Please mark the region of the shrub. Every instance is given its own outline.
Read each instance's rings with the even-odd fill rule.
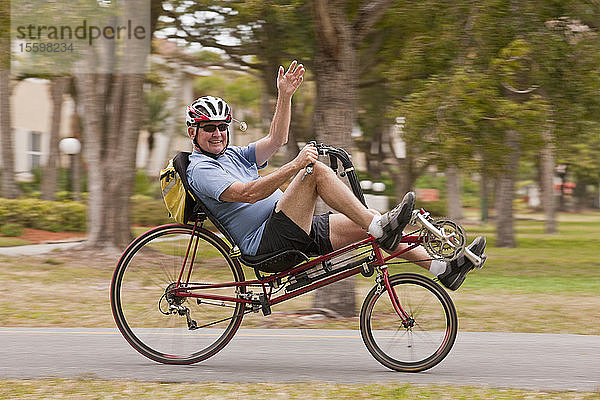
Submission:
[[[145,226],[154,226],[176,222],[170,218],[168,212],[162,199],[155,199],[149,196],[137,195],[132,196],[131,215],[131,219],[134,224]]]
[[[61,231],[76,232],[84,232],[86,228],[87,205],[81,202],[69,201],[49,201],[27,198],[25,199],[0,199],[0,226],[5,236],[20,236],[20,233],[12,235],[4,233],[5,228],[11,232],[16,232],[16,227],[38,229],[57,232]],[[169,216],[162,199],[154,199],[150,196],[136,195],[131,198],[131,220],[134,224],[146,226],[154,226],[175,222]]]
[[[67,231],[78,232],[86,230],[86,208],[84,204],[77,202],[57,202],[34,199],[19,199],[15,200],[3,199],[0,203],[0,225],[11,224],[18,224],[23,227],[53,231]]]
[[[155,199],[161,199],[161,193],[160,184],[157,176],[150,176],[146,175],[143,171],[138,171],[136,174],[135,186],[134,191],[135,195],[140,195],[149,196]]]
[[[3,224],[0,228],[0,232],[3,236],[12,237],[17,237],[22,235],[24,229],[21,225],[13,223],[9,223],[7,224]]]

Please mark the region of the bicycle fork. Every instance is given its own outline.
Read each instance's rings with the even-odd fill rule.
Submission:
[[[378,275],[376,280],[378,287],[378,291],[381,292],[385,289],[387,291],[394,309],[402,321],[404,328],[411,328],[415,325],[415,320],[407,314],[402,307],[398,298],[397,294],[394,289],[390,283],[389,274],[387,265],[382,265],[378,270]]]

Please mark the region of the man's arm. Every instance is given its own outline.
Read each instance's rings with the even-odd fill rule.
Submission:
[[[298,65],[294,59],[285,75],[283,66],[280,66],[277,80],[278,94],[275,112],[273,118],[268,135],[256,142],[255,152],[257,165],[263,165],[279,148],[287,143],[290,123],[291,119],[291,102],[292,96],[303,81],[304,68],[302,64]]]
[[[239,181],[235,182],[222,192],[219,198],[221,201],[247,203],[254,203],[269,196],[298,172],[309,164],[317,161],[318,157],[317,149],[313,146],[307,144],[300,152],[297,157],[274,172],[266,176],[247,183],[243,183]]]

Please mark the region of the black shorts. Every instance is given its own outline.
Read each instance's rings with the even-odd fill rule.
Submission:
[[[280,210],[271,214],[265,226],[263,233],[256,255],[266,254],[276,252],[293,249],[302,251],[303,253],[311,256],[328,254],[333,251],[329,234],[329,217],[330,213],[314,216],[312,223],[311,230],[309,235]]]

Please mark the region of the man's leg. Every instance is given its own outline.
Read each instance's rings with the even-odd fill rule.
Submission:
[[[306,176],[303,181],[304,170],[300,170],[277,203],[276,211],[282,210],[286,215],[306,232],[309,233],[312,222],[312,218],[318,195],[328,206],[345,215],[366,233],[366,231],[377,212],[366,208],[356,197],[353,193],[337,176],[332,169],[321,162],[316,162],[312,174]]]
[[[313,174],[304,177],[304,170],[299,172],[288,187],[277,204],[276,211],[282,211],[308,234],[311,228],[312,218],[318,195],[331,207],[342,214],[332,214],[329,219],[330,225],[330,240],[334,249],[338,249],[367,237],[366,230],[374,216],[378,214],[375,210],[367,209],[329,167],[322,163],[318,162],[314,165]],[[418,265],[428,270],[431,268],[431,261],[423,261],[431,258],[424,248],[418,247],[408,252],[404,253],[401,257]],[[396,251],[409,246],[400,242]]]
[[[364,239],[368,236],[366,232],[343,214],[333,214],[329,216],[330,229],[329,233],[331,243],[334,250],[341,248]],[[430,257],[423,247],[420,246],[399,256],[428,270],[431,265]],[[408,244],[400,243],[395,251],[398,251],[409,246]]]
[[[288,187],[277,204],[276,211],[282,210],[286,215],[306,232],[310,233],[312,218],[318,195],[332,208],[342,214],[330,214],[330,239],[334,249],[338,249],[367,237],[366,230],[374,216],[378,214],[376,210],[367,209],[356,197],[353,193],[336,175],[331,168],[322,163],[318,162],[314,164],[313,175],[308,175],[302,180],[304,170],[299,172]],[[410,261],[414,261],[423,268],[429,269],[431,261],[419,261],[430,258],[423,248],[419,247],[403,254],[402,257]],[[398,249],[408,247],[404,244],[400,244]]]

